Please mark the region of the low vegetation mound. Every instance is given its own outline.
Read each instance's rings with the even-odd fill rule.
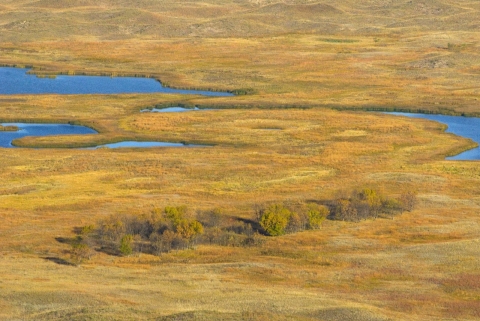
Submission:
[[[261,8],[256,12],[267,14],[271,14],[283,16],[300,16],[303,18],[309,18],[314,20],[318,20],[319,16],[325,15],[340,14],[343,12],[331,5],[321,3],[311,4],[297,4],[275,3]]]
[[[323,205],[313,202],[292,202],[258,205],[254,207],[253,220],[231,217],[219,209],[204,211],[190,211],[186,206],[166,207],[162,210],[157,208],[151,212],[143,215],[113,215],[98,222],[97,226],[90,225],[77,229],[78,236],[69,242],[71,246],[71,258],[74,265],[80,263],[94,255],[92,249],[110,254],[127,256],[135,252],[139,253],[160,254],[176,250],[195,249],[198,244],[229,246],[254,246],[262,244],[265,236],[279,236],[307,230],[319,229],[325,219],[355,221],[382,216],[392,217],[404,211],[412,211],[416,202],[416,194],[412,192],[403,193],[398,199],[386,197],[369,188],[354,192],[347,196],[342,196]]]

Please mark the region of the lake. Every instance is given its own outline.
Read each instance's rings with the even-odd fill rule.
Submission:
[[[76,76],[58,75],[54,78],[50,78],[38,77],[35,75],[26,74],[29,69],[5,67],[0,67],[0,95],[27,94],[109,94],[132,93],[160,93],[183,94],[194,94],[208,96],[233,96],[233,94],[226,92],[220,92],[193,90],[182,90],[163,87],[159,81],[151,78],[121,77],[91,76]]]
[[[404,113],[398,112],[389,112],[386,114],[394,114],[394,115],[433,120],[448,125],[446,132],[471,139],[480,145],[480,118],[472,117],[452,116],[432,114]],[[448,160],[480,160],[480,147],[479,147],[463,152],[457,155],[445,158]]]

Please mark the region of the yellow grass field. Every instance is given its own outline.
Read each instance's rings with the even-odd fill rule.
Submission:
[[[448,2],[439,0],[399,2],[342,0],[335,2],[297,1],[103,1],[9,0],[0,2],[0,65],[32,66],[36,74],[132,75],[157,78],[170,87],[246,91],[250,94],[230,97],[154,94],[87,95],[0,95],[0,121],[5,122],[73,122],[97,129],[97,135],[45,137],[28,137],[15,141],[16,149],[0,149],[0,320],[7,320],[416,320],[478,320],[480,316],[480,168],[477,161],[445,161],[445,157],[476,146],[470,141],[444,132],[446,127],[435,122],[370,112],[364,110],[400,110],[479,115],[480,79],[478,17],[479,4],[475,1]],[[60,240],[75,237],[74,229],[116,214],[146,215],[156,208],[185,205],[193,211],[220,208],[226,217],[253,219],[255,203],[332,200],[340,192],[369,186],[393,198],[407,191],[418,191],[418,206],[396,217],[354,222],[326,220],[321,229],[265,238],[263,244],[251,247],[208,245],[159,255],[137,254],[124,257],[99,252],[79,266],[68,265],[70,247]],[[186,142],[207,147],[98,150],[78,149],[123,140]],[[143,108],[180,105],[219,109],[178,113],[140,113]]]

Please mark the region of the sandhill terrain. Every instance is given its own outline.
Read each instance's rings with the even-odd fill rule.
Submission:
[[[22,148],[0,150],[0,320],[476,320],[480,318],[480,219],[479,161],[445,161],[445,157],[475,146],[471,141],[444,132],[445,126],[434,122],[375,113],[366,110],[402,110],[480,116],[479,1],[408,0],[402,1],[244,1],[4,0],[0,5],[0,65],[28,67],[36,75],[77,74],[152,77],[171,87],[233,91],[241,95],[230,97],[155,94],[101,95],[30,95],[0,96],[0,119],[4,122],[71,122],[96,128],[98,135],[24,138],[14,142]],[[186,206],[192,215],[216,209],[228,223],[253,222],[258,204],[309,202],[328,205],[340,195],[368,187],[394,199],[407,192],[416,192],[418,205],[411,211],[356,222],[326,219],[320,228],[277,236],[258,235],[261,241],[252,246],[205,244],[166,253],[136,253],[126,256],[92,247],[92,257],[76,265],[72,260],[72,242],[84,226],[95,225],[113,215],[146,216],[170,206]],[[125,140],[153,140],[208,145],[200,148],[109,149],[87,150],[80,148]],[[145,108],[182,105],[216,110],[175,113],[139,112]]]

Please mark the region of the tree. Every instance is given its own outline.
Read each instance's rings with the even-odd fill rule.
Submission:
[[[157,234],[156,233],[152,235],[151,240],[152,243],[155,250],[157,254],[159,254],[163,252],[167,252],[171,251],[174,246],[176,238],[181,238],[175,232],[168,230],[161,235]]]
[[[281,204],[274,204],[266,208],[259,222],[262,227],[268,235],[274,236],[283,235],[288,224],[291,214],[291,212]]]
[[[308,206],[305,202],[299,201],[290,201],[287,203],[283,203],[284,207],[285,206],[290,210],[291,214],[289,218],[289,222],[287,227],[286,232],[293,233],[304,230],[308,228]]]
[[[319,206],[318,204],[312,203],[307,204],[308,227],[311,229],[318,229],[329,214],[329,209],[324,206]]]
[[[302,221],[302,217],[296,212],[291,212],[288,222],[286,230],[287,233],[294,233],[300,231],[304,229],[304,225]]]
[[[177,224],[176,228],[176,232],[183,238],[189,241],[192,241],[194,237],[198,235],[203,233],[204,229],[201,223],[195,220],[189,222],[188,220],[184,219]]]
[[[178,225],[182,219],[183,219],[186,212],[186,207],[184,206],[179,206],[177,207],[166,207],[164,211],[165,215],[165,216],[173,225],[174,226]]]
[[[197,215],[197,217],[202,223],[205,227],[209,227],[209,228],[213,227],[217,227],[221,224],[223,216],[224,216],[220,208],[216,208],[212,210],[199,212]]]
[[[132,244],[134,237],[134,236],[130,234],[126,234],[121,238],[119,250],[120,250],[121,254],[127,256],[131,254],[133,250],[132,249]]]
[[[380,212],[380,210],[382,206],[382,198],[375,190],[367,188],[365,188],[359,193],[359,197],[361,201],[365,202],[367,206],[368,210],[367,216],[372,216],[375,218],[377,218]]]
[[[222,234],[222,230],[218,227],[212,227],[214,228],[207,229],[207,230],[204,237],[209,243],[210,244],[218,243]]]
[[[352,201],[348,199],[340,199],[336,201],[336,202],[334,215],[336,219],[346,221],[344,220],[352,221],[356,221],[357,219],[357,210]]]
[[[265,206],[262,204],[256,204],[253,206],[255,218],[257,222],[260,222],[261,218],[263,215],[265,211]]]

